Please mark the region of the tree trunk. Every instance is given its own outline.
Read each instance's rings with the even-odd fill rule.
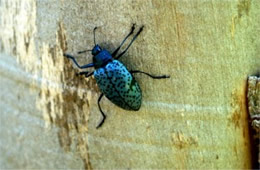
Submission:
[[[252,168],[252,161],[246,98],[247,76],[255,74],[260,68],[259,52],[260,38],[260,2],[256,0],[211,1],[205,0],[112,0],[89,1],[71,0],[0,0],[0,54],[1,98],[0,107],[1,113],[0,168],[84,168],[89,169],[118,168],[136,168],[219,169],[228,168],[237,169]],[[81,65],[92,62],[91,53],[77,55],[77,51],[94,48],[93,29],[96,25],[96,43],[112,52],[129,32],[133,23],[137,23],[135,33],[143,24],[145,28],[121,60],[129,70],[140,70],[156,75],[171,75],[170,79],[155,80],[141,74],[134,75],[140,85],[143,95],[142,108],[138,111],[128,111],[115,106],[106,98],[102,99],[101,106],[107,117],[103,126],[99,130],[95,128],[101,118],[97,103],[100,92],[93,76],[89,78],[75,75],[80,71],[70,60],[63,57],[64,52],[74,55]]]

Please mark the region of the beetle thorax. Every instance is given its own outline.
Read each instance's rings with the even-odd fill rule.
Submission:
[[[103,49],[98,45],[95,45],[93,49],[92,48],[93,62],[95,69],[105,66],[108,62],[112,61],[113,59],[111,55],[107,50]]]

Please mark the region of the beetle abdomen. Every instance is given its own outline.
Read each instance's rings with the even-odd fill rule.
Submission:
[[[113,60],[113,61],[109,63],[104,67],[98,69],[94,71],[94,76],[100,89],[105,95],[108,99],[118,106],[124,109],[129,110],[139,110],[140,106],[141,106],[142,96],[141,90],[138,84],[134,78],[123,64],[117,60]]]

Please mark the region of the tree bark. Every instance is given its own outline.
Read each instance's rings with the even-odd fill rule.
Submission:
[[[0,54],[1,98],[0,107],[1,113],[0,168],[84,168],[89,169],[118,168],[139,168],[214,169],[230,168],[235,169],[253,168],[252,162],[246,96],[247,76],[259,72],[260,64],[259,56],[260,34],[260,2],[256,0],[211,1],[207,0],[147,0],[137,1],[115,0],[111,1],[51,0],[0,0]],[[65,52],[74,55],[81,65],[92,62],[91,54],[77,55],[77,51],[93,48],[93,28],[97,26],[96,35],[97,43],[111,52],[118,46],[130,30],[134,22],[138,28],[144,25],[143,31],[121,60],[129,70],[141,70],[156,75],[170,75],[171,79],[155,80],[140,74],[135,76],[143,92],[143,101],[141,109],[137,112],[120,109],[104,97],[100,104],[108,118],[100,129],[95,128],[101,118],[97,103],[100,92],[96,83],[94,77],[86,78],[76,75],[79,71],[72,62],[62,56]]]

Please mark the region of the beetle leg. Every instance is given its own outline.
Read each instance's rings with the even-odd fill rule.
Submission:
[[[130,32],[129,33],[124,39],[121,43],[119,47],[115,50],[114,51],[112,54],[112,57],[115,57],[118,52],[122,46],[129,36],[133,34],[135,28],[135,24],[133,24]]]
[[[102,115],[102,120],[101,121],[96,128],[97,128],[97,129],[101,127],[104,122],[106,118],[106,116],[102,110],[100,104],[100,102],[104,94],[103,93],[99,96],[98,101],[98,106],[100,111]]]
[[[75,57],[72,56],[68,54],[64,54],[65,57],[72,59],[72,60],[76,65],[78,68],[83,69],[91,67],[94,67],[94,65],[95,64],[91,63],[81,66],[79,65],[76,60]]]
[[[160,79],[169,78],[171,77],[167,75],[155,76],[145,72],[137,70],[131,70],[130,73],[141,73],[146,75],[154,79]]]
[[[85,75],[85,77],[88,77],[93,75],[95,73],[93,72],[89,73],[88,71],[85,71],[77,73],[80,75]]]
[[[145,26],[142,26],[133,38],[125,50],[116,57],[115,58],[115,59],[119,59],[123,54],[124,56],[124,54],[132,44],[134,41],[142,31],[144,27]]]

